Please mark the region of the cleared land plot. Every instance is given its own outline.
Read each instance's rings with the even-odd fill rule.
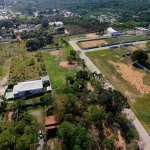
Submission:
[[[10,72],[9,77],[9,84],[12,84],[18,82],[34,79],[38,79],[41,76],[47,75],[45,66],[41,53],[39,52],[35,54],[25,55],[24,55],[17,57],[13,58],[11,62]]]
[[[142,40],[146,40],[146,38],[144,36],[140,35],[138,36],[134,36],[124,37],[122,38],[126,41],[135,41]]]
[[[92,41],[88,41],[80,42],[80,43],[82,47],[82,48],[86,48],[96,46],[100,46],[102,44],[108,43],[104,40],[90,40]]]
[[[71,35],[67,36],[64,36],[63,38],[68,41],[70,40],[74,40],[86,38],[87,37],[83,34],[78,34],[80,35],[73,35],[69,36]]]
[[[146,45],[146,43],[142,43],[144,44],[137,44],[138,47],[146,50],[150,50]]]
[[[128,46],[126,47],[132,51],[134,51],[139,50],[139,49],[133,46]]]
[[[107,38],[109,39],[105,39],[108,44],[121,43],[122,42],[122,38]]]
[[[109,50],[105,50],[101,51],[93,52],[86,53],[86,54],[109,80],[117,90],[121,91],[128,99],[129,102],[132,109],[143,125],[148,132],[150,132],[150,99],[149,101],[150,93],[150,75],[141,69],[135,68],[132,63],[128,60],[115,54],[113,51]]]
[[[129,51],[120,47],[119,47],[115,49],[116,51],[122,54],[129,54]]]

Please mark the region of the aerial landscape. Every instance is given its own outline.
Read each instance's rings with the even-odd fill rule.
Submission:
[[[150,150],[150,0],[84,0],[80,1],[64,0],[1,0],[0,3],[0,150]]]

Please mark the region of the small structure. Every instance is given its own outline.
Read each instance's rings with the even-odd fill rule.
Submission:
[[[56,129],[58,126],[60,122],[58,121],[54,115],[52,116],[46,116],[45,119],[45,130],[47,131],[52,129]]]
[[[14,98],[17,98],[22,97],[28,95],[33,95],[38,94],[43,92],[43,84],[42,80],[34,80],[36,81],[21,82],[16,85],[14,85],[13,90]]]
[[[49,25],[51,26],[62,27],[63,25],[63,23],[61,22],[50,22]]]
[[[118,32],[111,27],[110,27],[106,29],[106,33],[112,36],[120,34]]]
[[[46,84],[50,85],[50,80],[48,75],[44,76],[42,76],[41,79],[43,83],[43,85],[47,85]]]
[[[147,33],[149,30],[145,28],[141,27],[135,27],[136,31],[142,34]]]

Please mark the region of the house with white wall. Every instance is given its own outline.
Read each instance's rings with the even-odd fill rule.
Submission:
[[[33,95],[38,94],[43,92],[43,84],[42,80],[33,80],[35,81],[21,82],[20,82],[16,85],[14,85],[13,89],[13,93],[15,99],[16,98],[22,97],[28,95]]]

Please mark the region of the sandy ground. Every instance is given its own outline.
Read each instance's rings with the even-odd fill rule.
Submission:
[[[73,62],[73,64],[69,64],[68,61],[63,61],[59,63],[59,66],[66,68],[70,68],[69,69],[76,66],[76,62]]]
[[[145,94],[146,94],[150,93],[150,86],[147,85],[143,83],[143,79],[145,75],[145,73],[140,72],[134,68],[131,64],[127,65],[122,63],[118,63],[110,62],[112,64],[116,67],[117,72],[121,74],[123,79],[127,81],[137,89],[140,93],[144,95]]]
[[[129,49],[133,51],[139,50],[135,47],[133,46],[132,46],[128,46]]]
[[[94,46],[98,46],[107,42],[104,40],[92,40],[94,41],[90,41],[80,42],[80,43],[83,48],[86,48]]]
[[[63,50],[54,50],[56,51],[52,51],[48,54],[58,57],[61,56],[63,54]]]
[[[88,82],[86,88],[87,86],[87,90],[94,91],[94,88],[92,87],[90,82]]]
[[[119,148],[120,146],[121,150],[126,150],[126,145],[125,141],[122,136],[120,130],[118,130],[118,141],[115,142],[115,147]]]
[[[13,111],[9,111],[8,114],[8,119],[10,122],[12,118],[11,118],[13,114]]]
[[[139,48],[146,48],[146,44],[141,44],[137,46],[141,47]]]
[[[65,31],[65,34],[69,34],[69,31],[65,29],[64,33]]]
[[[84,35],[88,38],[97,38],[99,36],[95,34],[97,33],[88,33],[90,34],[86,34]]]

